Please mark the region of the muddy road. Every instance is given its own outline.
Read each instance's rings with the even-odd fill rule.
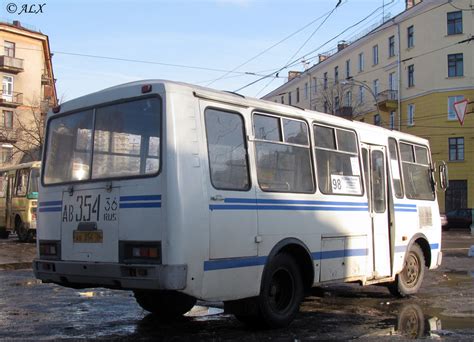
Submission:
[[[426,277],[419,294],[409,299],[396,299],[383,287],[374,286],[342,285],[318,288],[305,300],[295,321],[286,329],[260,331],[245,327],[231,315],[223,314],[220,303],[199,303],[182,320],[171,322],[161,321],[140,308],[136,303],[131,292],[102,289],[73,290],[50,284],[43,284],[34,278],[29,262],[34,254],[34,244],[19,244],[12,238],[0,241],[0,339],[14,339],[23,340],[79,338],[113,340],[147,340],[178,341],[211,340],[284,341],[332,339],[401,340],[416,338],[440,339],[453,341],[474,339],[474,257],[467,256],[469,246],[474,244],[474,238],[465,230],[453,230],[443,234],[443,245],[444,259],[441,269],[425,272]]]

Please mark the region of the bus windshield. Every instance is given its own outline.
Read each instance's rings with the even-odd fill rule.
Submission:
[[[122,177],[130,177],[156,174],[160,166],[161,108],[160,98],[153,97],[99,107],[70,114],[51,119],[48,127],[44,175],[43,181],[45,185],[80,181]]]

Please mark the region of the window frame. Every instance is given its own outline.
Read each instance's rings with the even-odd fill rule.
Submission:
[[[464,137],[449,137],[448,140],[448,158],[449,162],[461,162],[465,161],[465,141]],[[462,138],[462,159],[458,159],[459,153],[459,149],[460,151],[458,140]],[[455,151],[456,159],[451,159],[451,146],[455,147]],[[452,139],[453,141],[455,138],[455,144],[453,145],[451,143]]]
[[[447,62],[448,70],[448,78],[461,77],[465,76],[464,75],[464,58],[463,53],[456,53],[452,54],[448,54],[447,56],[448,64]],[[454,67],[454,75],[451,75],[450,72]],[[460,62],[460,68],[458,65]],[[460,73],[459,75],[459,71],[461,71]],[[461,56],[460,58],[458,57]]]
[[[410,127],[415,125],[414,121],[415,111],[415,104],[412,103],[407,105],[407,126],[409,126]]]
[[[373,59],[373,64],[374,66],[379,64],[379,49],[378,44],[377,44],[372,47]]]
[[[360,52],[358,55],[358,71],[359,73],[364,71],[365,66],[364,57],[364,52]]]
[[[13,58],[16,58],[16,43],[11,41],[4,40],[4,50],[5,56]],[[11,57],[10,55],[5,53],[8,49],[8,51],[13,51],[13,55]],[[12,47],[7,47],[6,44],[7,43],[12,45]]]
[[[311,134],[313,143],[312,147],[315,160],[314,162],[315,168],[316,184],[315,182],[316,187],[320,193],[324,195],[331,196],[335,195],[342,196],[363,197],[365,194],[365,185],[363,173],[364,172],[362,163],[361,150],[358,133],[355,129],[350,128],[336,125],[329,124],[321,121],[314,120],[311,124]],[[317,164],[316,149],[320,149],[325,151],[334,152],[350,155],[354,156],[357,155],[359,166],[360,179],[361,193],[356,195],[356,194],[325,193],[319,188],[318,171],[319,165]],[[314,135],[314,127],[315,125],[333,129],[334,129],[336,150],[330,149],[331,148],[317,147],[316,144],[316,138]],[[357,154],[351,152],[343,151],[338,150],[338,142],[336,130],[343,130],[354,133],[356,142]]]
[[[14,182],[12,192],[12,197],[17,198],[22,198],[27,196],[28,194],[29,185],[30,173],[31,168],[19,168],[21,169],[17,169],[15,172]],[[21,171],[25,171],[27,172],[27,176],[25,193],[23,194],[18,194],[17,184],[18,178],[20,174]]]
[[[204,128],[206,139],[206,149],[207,151],[206,156],[208,160],[209,178],[211,184],[213,188],[217,190],[230,191],[249,192],[253,187],[252,179],[251,174],[252,176],[249,154],[248,143],[245,118],[243,114],[236,110],[224,109],[220,107],[214,106],[206,106],[203,111],[204,124]],[[222,188],[216,187],[213,181],[212,174],[211,164],[211,160],[209,156],[209,139],[208,132],[206,124],[205,114],[207,110],[212,110],[224,112],[228,114],[234,114],[239,116],[242,122],[242,130],[243,136],[244,148],[246,152],[245,154],[247,166],[248,188],[244,189]]]
[[[256,172],[258,188],[262,191],[268,193],[278,193],[301,194],[315,194],[318,188],[315,167],[316,162],[313,160],[314,156],[313,152],[311,151],[313,147],[311,133],[309,132],[311,126],[304,118],[284,116],[284,114],[280,114],[256,109],[251,114],[251,123],[254,148]],[[310,168],[313,185],[313,191],[309,192],[280,191],[275,190],[263,189],[258,180],[258,168],[257,149],[256,144],[257,142],[277,144],[279,145],[299,147],[305,147],[309,149],[309,154]],[[256,138],[254,122],[254,116],[257,115],[266,116],[279,119],[280,134],[283,141],[279,141],[260,139]],[[306,125],[307,131],[308,145],[296,144],[288,142],[285,142],[285,138],[283,121],[284,119],[302,122]]]
[[[432,165],[432,157],[430,148],[426,145],[424,145],[410,141],[404,140],[399,140],[397,145],[398,149],[399,157],[399,166],[401,166],[401,170],[403,183],[402,184],[404,195],[407,199],[413,200],[430,201],[435,201],[437,196],[436,195],[436,191],[433,192],[433,199],[425,199],[413,198],[408,196],[406,190],[404,174],[403,167],[403,163],[406,163],[427,166],[424,164],[417,163],[416,157],[416,153],[413,154],[414,162],[403,161],[403,157],[402,159],[400,144],[407,144],[412,146],[412,150],[416,146],[427,149],[428,159],[428,166],[431,173]]]
[[[414,64],[410,64],[412,65],[408,65],[407,70],[407,87],[410,88],[414,87],[415,86],[415,82],[414,77],[415,77],[414,72]]]
[[[390,148],[390,141],[392,140],[394,143],[397,155],[398,170],[400,178],[401,197],[400,195],[399,197],[393,189],[393,192],[396,198],[401,199],[405,198],[404,179],[403,171],[402,166],[402,162],[399,144],[399,142],[396,138],[392,137],[388,137],[387,152],[387,158],[390,162],[389,168],[390,170],[390,178],[392,183],[392,187],[394,187],[393,182],[394,181],[391,161],[395,159],[391,159]]]
[[[447,34],[448,36],[462,34],[463,32],[463,18],[462,11],[460,10],[458,11],[447,12],[447,17],[446,15],[447,23]],[[459,22],[460,20],[461,28],[460,32],[456,32],[456,27]],[[460,17],[450,18],[450,15],[454,16],[455,15],[460,15]]]
[[[458,119],[457,115],[454,109],[454,103],[461,101],[465,99],[464,95],[456,95],[452,96],[448,96],[447,102],[448,108],[448,112],[447,110],[448,115],[447,116],[447,120],[452,121],[457,121]],[[450,99],[453,98],[453,101],[450,107]],[[451,115],[450,117],[450,113],[453,113],[452,117]]]
[[[413,48],[414,46],[414,25],[409,25],[411,26],[407,27],[407,48]]]
[[[388,57],[390,58],[395,56],[395,36],[393,35],[388,38]]]
[[[53,120],[89,110],[93,110],[92,132],[95,132],[96,116],[96,109],[113,105],[153,98],[158,99],[160,110],[160,125],[159,168],[155,173],[117,177],[111,177],[95,179],[92,178],[92,165],[94,144],[91,145],[91,161],[89,166],[91,171],[90,177],[88,179],[80,180],[71,180],[66,182],[62,182],[46,184],[44,180],[46,163],[45,159],[41,164],[41,185],[44,187],[51,187],[72,184],[94,183],[105,182],[113,180],[124,180],[157,177],[162,172],[163,156],[163,131],[164,133],[163,123],[164,109],[162,97],[159,94],[156,93],[143,96],[138,96],[101,103],[97,105],[91,105],[51,116],[47,120],[45,133],[45,137],[49,138],[50,134],[50,125]],[[43,155],[47,157],[48,151],[48,140],[45,139],[44,151]]]
[[[4,110],[2,111],[3,117],[3,123],[2,128],[8,130],[12,130],[14,127],[13,120],[14,122],[14,111],[12,110]],[[8,125],[7,127],[7,118],[6,114],[8,113],[11,117],[11,125]]]

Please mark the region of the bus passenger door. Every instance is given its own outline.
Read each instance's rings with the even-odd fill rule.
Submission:
[[[369,196],[369,202],[372,226],[372,233],[374,277],[379,278],[390,276],[391,272],[390,243],[389,214],[387,204],[387,180],[386,157],[385,147],[364,145],[363,150],[364,168],[366,183],[366,189]]]
[[[208,190],[210,230],[209,251],[210,259],[246,257],[257,255],[257,245],[255,241],[257,233],[257,215],[255,195],[255,191],[250,180],[249,152],[244,117],[239,110],[228,105],[219,105],[218,109],[214,103],[206,106],[205,101],[201,101],[201,109],[204,114],[207,141],[208,163],[208,171],[206,175]]]
[[[7,177],[6,196],[6,214],[5,212],[6,225],[7,229],[15,228],[14,227],[14,220],[12,216],[12,203],[14,187],[14,177],[15,179],[14,173],[9,173]]]

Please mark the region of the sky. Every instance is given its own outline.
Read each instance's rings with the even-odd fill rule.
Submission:
[[[113,0],[54,0],[11,0],[0,2],[0,20],[16,20],[49,36],[58,96],[62,102],[115,85],[142,79],[165,79],[190,83],[222,90],[235,91],[247,96],[262,97],[285,82],[289,70],[303,71],[304,65],[301,60],[308,60],[313,66],[318,54],[334,49],[340,40],[350,40],[381,22],[384,14],[393,16],[404,10],[405,0],[341,0],[341,4],[334,9],[339,0]],[[20,13],[24,4],[33,10],[39,11],[39,4],[44,4],[40,13]],[[375,11],[369,18],[336,38],[339,33]],[[267,75],[272,75],[249,86],[245,86]],[[290,68],[282,68],[290,63],[294,62]],[[334,38],[331,43],[323,44]]]

